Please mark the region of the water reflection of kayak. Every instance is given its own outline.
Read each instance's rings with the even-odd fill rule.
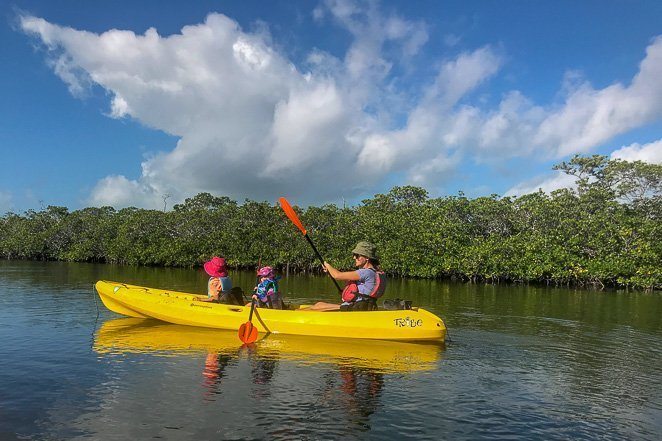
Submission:
[[[332,363],[387,372],[399,372],[422,371],[434,369],[441,356],[443,345],[430,343],[419,343],[314,337],[269,334],[255,343],[256,350],[261,357],[290,360],[305,363]],[[105,322],[97,332],[94,342],[94,351],[102,354],[115,353],[157,353],[163,355],[204,352],[216,354],[238,354],[242,346],[236,332],[170,324],[148,319],[130,318],[120,318]]]
[[[426,340],[443,341],[446,334],[446,328],[441,318],[421,308],[407,310],[356,312],[321,312],[317,311],[256,309],[253,321],[259,331],[280,334],[337,337],[357,339],[379,339],[409,341],[419,341]],[[149,317],[176,324],[232,330],[236,330],[248,319],[250,307],[201,302],[195,300],[203,296],[185,293],[137,286],[114,282],[100,281],[95,284],[98,293],[105,306],[112,311],[126,316],[142,318]]]

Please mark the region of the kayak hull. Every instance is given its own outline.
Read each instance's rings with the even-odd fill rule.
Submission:
[[[279,334],[368,339],[411,341],[444,341],[446,334],[446,327],[441,318],[421,308],[408,310],[358,312],[332,312],[308,311],[304,309],[290,310],[280,310],[256,308],[252,320],[259,332]],[[112,311],[126,316],[140,318],[154,318],[165,322],[183,325],[232,330],[236,331],[244,323],[248,321],[250,306],[239,306],[197,301],[205,296],[107,281],[98,281],[95,286],[100,297],[105,306]]]

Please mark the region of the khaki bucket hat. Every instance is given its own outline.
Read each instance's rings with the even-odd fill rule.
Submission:
[[[378,261],[380,259],[377,255],[377,250],[375,245],[369,242],[365,241],[359,241],[355,247],[352,251],[352,253],[364,256],[372,260]]]

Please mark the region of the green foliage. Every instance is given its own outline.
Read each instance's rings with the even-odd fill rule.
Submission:
[[[609,159],[596,155],[589,157],[576,157],[555,167],[578,178],[577,187],[558,190],[549,195],[539,192],[515,198],[483,197],[468,199],[464,195],[430,198],[425,189],[409,186],[395,187],[386,194],[378,194],[355,207],[343,208],[331,205],[295,209],[325,258],[339,267],[351,268],[350,250],[360,240],[370,240],[378,245],[382,266],[391,276],[431,278],[444,277],[493,283],[510,282],[633,287],[647,289],[662,289],[662,166]],[[201,193],[167,212],[130,208],[117,211],[111,207],[91,208],[70,212],[65,208],[50,206],[40,212],[30,210],[21,215],[9,213],[0,218],[0,257],[7,259],[40,259],[190,267],[197,266],[213,255],[224,255],[232,268],[254,268],[259,262],[293,270],[319,271],[319,263],[308,245],[277,205],[246,200],[242,205],[228,198]]]

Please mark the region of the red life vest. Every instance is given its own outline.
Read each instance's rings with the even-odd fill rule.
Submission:
[[[342,298],[343,302],[354,302],[361,296],[377,299],[383,295],[385,290],[385,273],[382,271],[378,271],[372,268],[369,268],[375,272],[375,284],[371,292],[367,295],[359,293],[358,286],[356,281],[348,281],[342,292]]]

